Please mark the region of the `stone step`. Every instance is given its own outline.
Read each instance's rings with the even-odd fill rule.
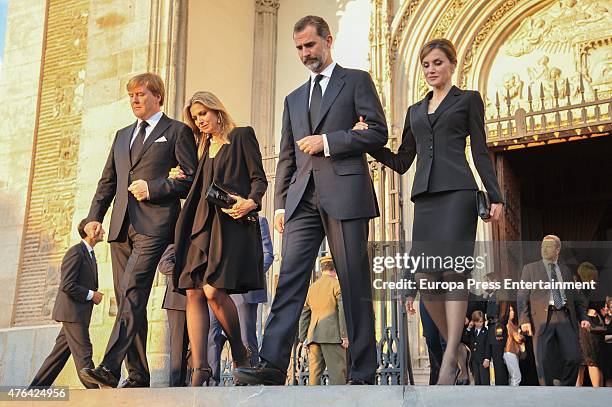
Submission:
[[[34,407],[49,404],[55,407],[64,406],[111,407],[160,406],[187,407],[191,406],[214,407],[248,406],[283,407],[299,406],[316,407],[407,406],[458,406],[483,407],[511,405],[516,406],[557,406],[588,407],[608,405],[612,397],[612,388],[539,387],[477,386],[322,386],[314,387],[292,386],[261,387],[204,388],[161,388],[137,389],[69,390],[69,401],[47,403],[38,401],[17,403],[21,406],[30,405]],[[18,405],[6,401],[0,405]]]

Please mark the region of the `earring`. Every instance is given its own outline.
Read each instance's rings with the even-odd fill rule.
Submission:
[[[217,120],[217,124],[221,124],[221,120],[219,117]]]

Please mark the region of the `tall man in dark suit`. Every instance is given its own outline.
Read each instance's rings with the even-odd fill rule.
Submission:
[[[520,322],[522,331],[533,337],[533,345],[538,377],[540,385],[550,385],[557,384],[569,386],[575,385],[581,360],[580,346],[578,339],[578,328],[590,329],[590,323],[587,318],[583,297],[577,290],[554,288],[550,289],[525,289],[518,292]],[[565,265],[558,263],[561,246],[561,241],[557,236],[548,235],[543,239],[541,250],[542,260],[524,266],[521,277],[522,282],[568,282],[573,281],[571,274]],[[555,348],[555,342],[559,351],[559,355],[563,360],[562,374],[559,381],[554,380],[550,373],[552,369],[545,364],[558,359],[551,360],[549,353],[551,349]]]
[[[52,313],[52,317],[55,321],[62,322],[62,326],[53,349],[36,374],[30,386],[46,387],[51,386],[72,354],[77,372],[84,368],[93,368],[94,364],[92,360],[92,346],[89,334],[89,327],[93,306],[102,302],[103,294],[97,291],[98,285],[97,263],[93,247],[103,239],[105,231],[101,228],[96,236],[91,237],[86,234],[84,228],[88,220],[84,219],[78,224],[78,232],[82,239],[79,243],[71,247],[64,256],[61,266],[61,277],[59,289]],[[79,377],[86,388],[98,388],[97,385],[85,381]]]
[[[196,148],[192,131],[183,123],[170,119],[160,111],[165,95],[163,82],[157,74],[145,73],[133,77],[126,86],[136,122],[118,131],[115,138],[90,208],[87,227],[89,233],[96,233],[113,199],[114,203],[109,230],[114,286],[118,307],[115,323],[101,364],[95,369],[84,369],[82,373],[85,379],[104,387],[116,387],[121,373],[121,365],[125,357],[128,377],[121,387],[145,387],[150,385],[150,375],[146,357],[147,323],[146,308],[157,265],[163,252],[172,240],[176,221],[180,210],[180,198],[185,198],[190,188],[197,162]],[[169,171],[179,165],[186,177],[169,178]]]
[[[188,374],[187,376],[188,362],[188,348],[189,342],[186,323],[186,296],[176,292],[172,277],[175,265],[175,256],[174,245],[170,244],[162,255],[158,268],[160,273],[166,276],[166,289],[161,308],[166,309],[167,315],[170,339],[170,343],[169,362],[170,366],[169,387],[183,387],[187,386]]]
[[[334,259],[343,295],[351,361],[349,375],[351,384],[373,383],[376,367],[376,349],[371,284],[367,253],[368,220],[379,215],[377,202],[368,169],[366,153],[380,148],[387,143],[387,129],[383,110],[371,78],[367,72],[344,68],[334,62],[331,55],[332,37],[327,23],[320,17],[306,16],[294,25],[293,39],[301,61],[311,72],[310,79],[285,98],[280,153],[276,173],[275,198],[275,228],[283,234],[282,263],[276,294],[266,325],[260,356],[261,364],[253,368],[235,369],[235,378],[250,384],[283,384],[299,319],[307,292],[310,275],[321,243],[326,235]],[[364,132],[351,130],[362,115],[369,126]]]

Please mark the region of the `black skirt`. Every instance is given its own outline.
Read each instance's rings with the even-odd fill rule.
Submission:
[[[457,190],[432,193],[424,193],[414,198],[414,215],[411,256],[428,256],[441,257],[445,260],[449,256],[456,259],[467,256],[474,256],[474,244],[476,235],[477,219],[476,190]],[[445,267],[441,269],[436,262],[432,261],[428,267],[424,267],[415,271],[431,273],[451,271]],[[470,271],[459,267],[460,273],[467,277]]]

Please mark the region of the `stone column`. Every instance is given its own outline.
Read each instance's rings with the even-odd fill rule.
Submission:
[[[251,124],[255,130],[259,142],[263,157],[264,168],[268,177],[269,185],[262,206],[262,214],[271,219],[273,212],[273,183],[276,162],[274,128],[274,101],[276,77],[277,33],[277,23],[278,9],[280,4],[279,0],[255,0],[255,15],[253,72],[252,105]]]

